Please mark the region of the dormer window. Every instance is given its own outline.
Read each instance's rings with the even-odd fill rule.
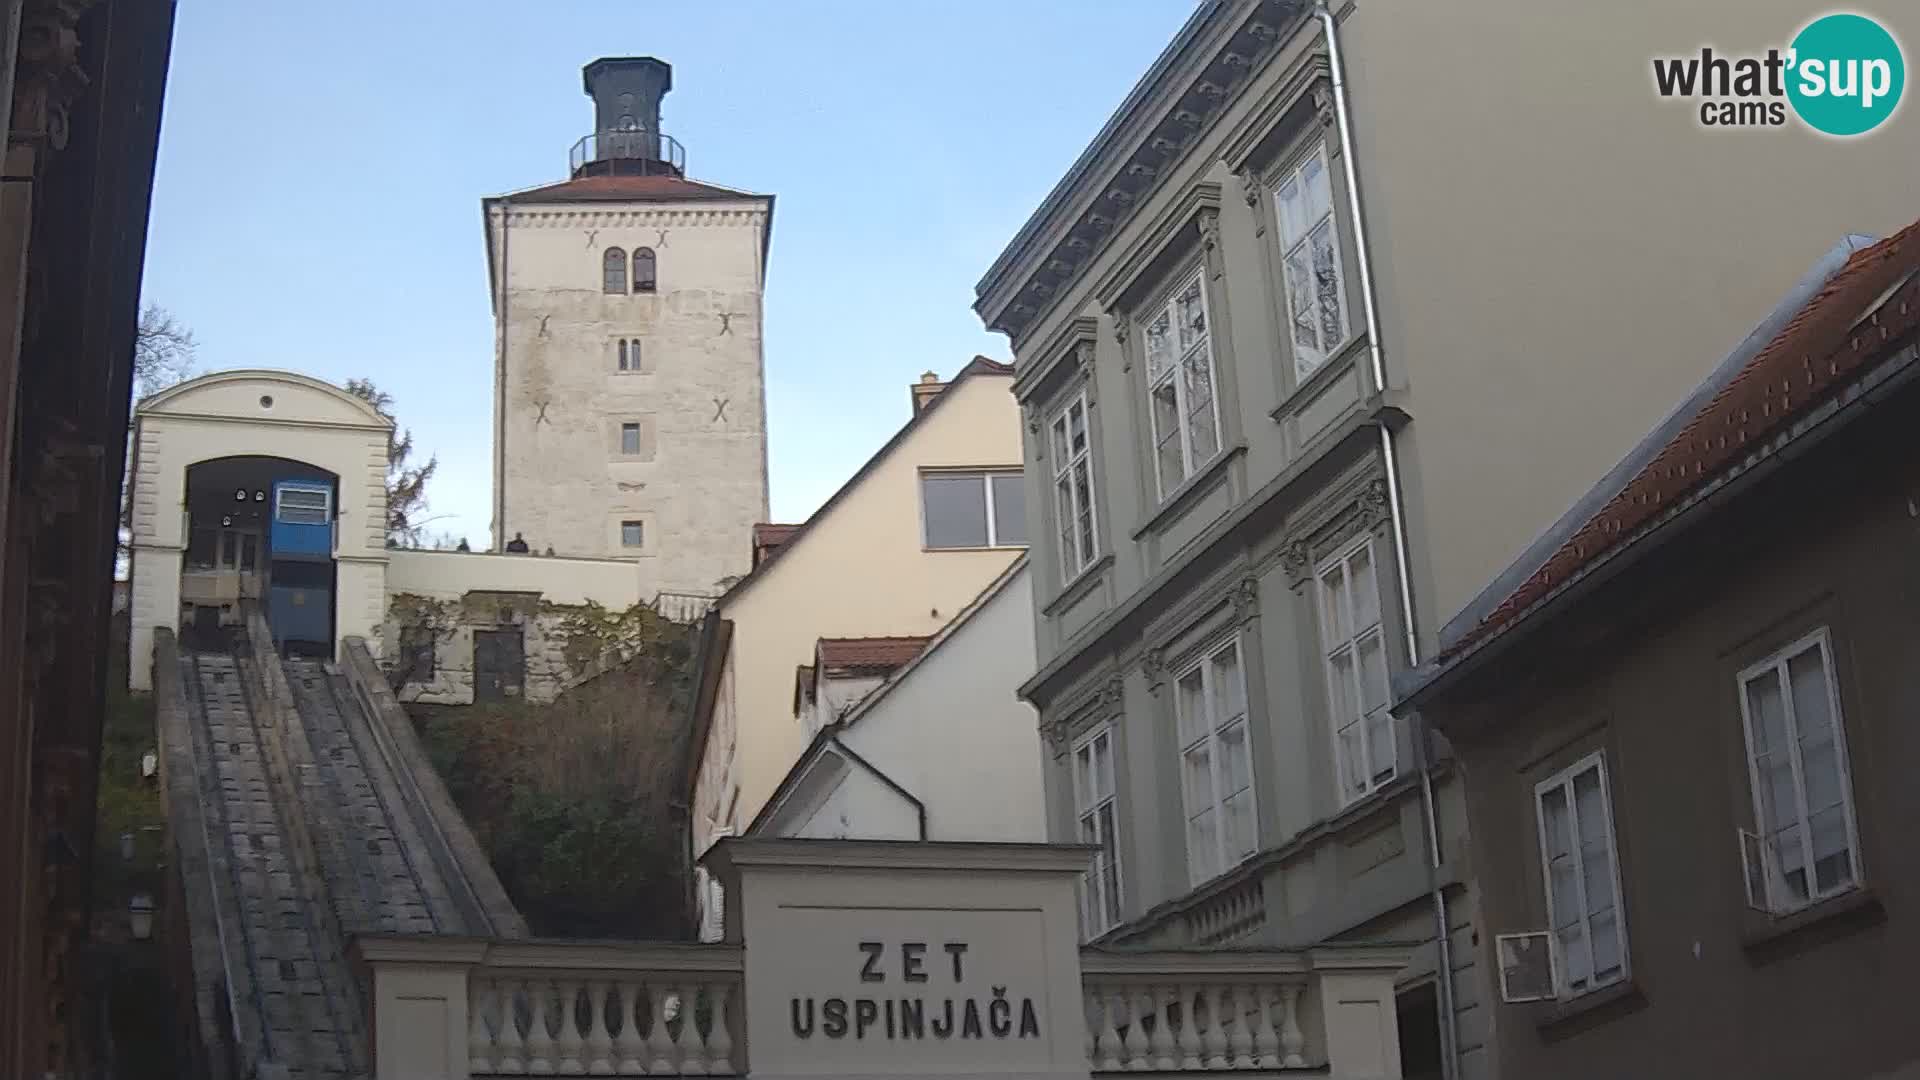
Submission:
[[[616,247],[610,247],[605,252],[603,258],[603,292],[607,294],[625,294],[627,278],[627,257],[624,250]],[[649,260],[649,275],[651,275],[651,260]]]
[[[651,248],[641,247],[633,251],[633,292],[638,293],[651,293],[656,291],[656,256]]]

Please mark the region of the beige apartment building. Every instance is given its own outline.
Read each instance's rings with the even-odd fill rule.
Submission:
[[[1329,9],[1287,0],[1211,0],[1197,11],[981,281],[976,310],[1011,339],[1025,427],[1039,669],[1022,690],[1042,713],[1053,836],[1100,846],[1087,934],[1113,943],[1291,945],[1360,940],[1421,941],[1399,981],[1402,1062],[1407,1076],[1485,1077],[1492,1023],[1459,780],[1448,746],[1389,713],[1389,676],[1430,654],[1460,610],[1780,305],[1790,311],[1838,265],[1853,234],[1885,235],[1915,216],[1920,124],[1909,107],[1868,136],[1838,141],[1789,123],[1741,132],[1703,127],[1699,101],[1661,98],[1651,71],[1654,58],[1781,49],[1815,12],[1784,0],[1726,0],[1654,9],[1629,5],[1336,3]],[[1879,12],[1896,36],[1920,41],[1920,13]]]
[[[822,726],[813,668],[823,666],[823,638],[840,645],[863,639],[913,639],[922,645],[976,600],[1024,552],[1027,539],[1018,414],[1011,367],[976,357],[947,384],[931,377],[911,389],[911,419],[802,525],[789,531],[760,529],[753,570],[718,598],[706,619],[699,648],[689,770],[692,856],[700,856],[721,836],[742,835]],[[703,926],[718,921],[706,914],[719,901],[703,878],[696,891]]]

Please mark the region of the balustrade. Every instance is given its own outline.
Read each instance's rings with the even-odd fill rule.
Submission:
[[[655,1075],[732,1076],[739,1071],[732,1028],[738,977],[708,973],[600,972],[555,976],[542,973],[495,974],[482,969],[470,977],[468,1003],[469,1074],[477,1076],[522,1075]]]
[[[1313,1066],[1301,1019],[1303,993],[1310,983],[1306,968],[1289,963],[1247,964],[1248,954],[1213,954],[1185,952],[1088,953],[1084,955],[1083,996],[1087,1027],[1086,1046],[1091,1069],[1096,1072],[1170,1072],[1301,1069]]]

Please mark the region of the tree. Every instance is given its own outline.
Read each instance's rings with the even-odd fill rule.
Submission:
[[[167,310],[149,302],[142,310],[134,341],[133,397],[136,402],[194,376],[197,343],[191,330],[182,325]],[[116,574],[123,573],[131,541],[131,430],[129,426],[129,449],[123,474],[116,560]]]
[[[414,447],[411,432],[396,425],[389,437],[388,470],[386,481],[389,546],[419,547],[427,520],[426,485],[437,469],[437,456],[430,456],[424,464],[417,467],[408,464]],[[394,420],[392,396],[377,388],[370,379],[348,379],[344,387],[348,392],[364,400],[389,421]]]
[[[143,309],[136,334],[134,358],[134,397],[138,400],[192,377],[197,350],[197,343],[191,330],[178,323],[169,311],[149,302]]]

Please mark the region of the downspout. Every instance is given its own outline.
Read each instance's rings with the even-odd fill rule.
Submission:
[[[499,338],[497,353],[495,388],[493,552],[498,553],[505,549],[505,463],[506,373],[509,323],[508,296],[508,262],[510,201],[502,197],[500,201],[500,279],[496,289],[497,319]],[[490,219],[487,227],[493,228]]]
[[[1326,0],[1317,0],[1314,13],[1321,23],[1328,61],[1350,213],[1354,231],[1357,269],[1360,277],[1370,373],[1375,393],[1384,394],[1388,390],[1375,286],[1353,141],[1351,113],[1338,34],[1338,23]],[[1448,1080],[1459,1076],[1458,1052],[1459,1031],[1452,979],[1453,964],[1447,901],[1440,883],[1442,858],[1439,845],[1436,798],[1425,722],[1416,720],[1412,741],[1418,773],[1426,847],[1428,887],[1435,925],[1438,971],[1436,982],[1439,1009],[1443,1075]],[[1392,427],[1383,420],[1377,425],[1384,470],[1405,650],[1409,667],[1420,664],[1421,651],[1411,584],[1411,561],[1396,440]]]

